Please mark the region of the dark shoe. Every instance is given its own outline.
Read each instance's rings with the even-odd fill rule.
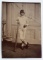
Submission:
[[[24,46],[20,48],[22,49],[23,50],[24,50]]]
[[[29,45],[28,41],[25,47],[27,50],[29,46]]]

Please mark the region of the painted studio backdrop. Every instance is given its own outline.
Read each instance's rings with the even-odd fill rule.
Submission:
[[[6,2],[8,3],[4,2],[2,4],[2,42],[4,37],[7,41],[10,41],[15,42],[16,38],[17,26],[17,22],[16,21],[18,16],[20,16],[20,11],[22,8],[25,12],[25,14],[28,18],[29,24],[28,22],[29,25],[27,29],[25,40],[26,40],[31,44],[41,44],[41,4],[39,3],[16,3],[18,2],[15,3],[11,2],[13,3],[8,2],[10,3]],[[17,42],[20,43],[19,34],[18,35]]]

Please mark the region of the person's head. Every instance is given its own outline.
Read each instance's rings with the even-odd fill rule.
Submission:
[[[24,10],[20,10],[20,14],[22,17],[25,13]]]

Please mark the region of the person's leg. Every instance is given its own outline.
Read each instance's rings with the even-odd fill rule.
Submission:
[[[20,28],[19,30],[20,36],[21,43],[21,47],[23,50],[25,45],[24,38],[24,30],[23,32]]]
[[[29,44],[25,38],[26,36],[26,32],[27,28],[25,28],[24,31],[24,36],[25,48],[28,48],[29,46]]]
[[[22,32],[21,28],[19,31],[20,35],[21,45],[22,50],[23,49],[25,48],[23,47],[28,48],[28,43],[26,39],[25,40],[26,34],[26,30],[25,28]]]
[[[24,33],[23,37],[24,35],[24,40],[25,44],[27,44],[27,40],[25,39],[26,37],[26,32],[27,28],[24,28],[24,30],[23,35]]]

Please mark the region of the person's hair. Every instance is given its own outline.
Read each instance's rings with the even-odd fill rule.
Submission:
[[[24,10],[20,10],[20,14],[23,13],[25,13]]]

